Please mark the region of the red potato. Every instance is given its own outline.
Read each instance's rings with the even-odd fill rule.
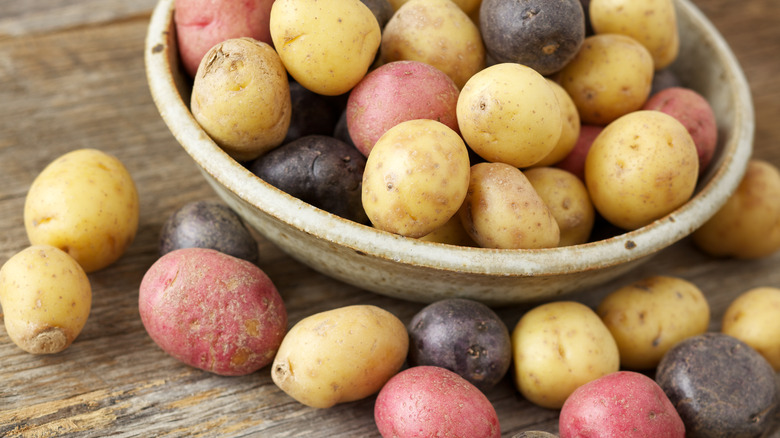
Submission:
[[[572,150],[565,158],[554,165],[554,166],[570,172],[577,176],[584,181],[584,165],[587,154],[594,140],[603,129],[604,126],[584,124],[580,128],[579,137]]]
[[[390,379],[378,394],[374,408],[375,421],[381,435],[386,438],[391,437],[395,438],[440,436],[493,438],[501,436],[499,423],[496,411],[485,395],[472,384],[452,371],[437,366],[417,366],[402,371]]]
[[[185,71],[193,78],[201,60],[209,49],[218,43],[228,39],[242,37],[249,37],[272,45],[269,24],[270,11],[274,0],[264,0],[224,1],[216,0],[175,0],[174,22],[177,34],[178,48]]]
[[[349,94],[346,110],[346,121],[350,136],[356,147],[367,157],[375,142],[389,129],[402,122],[415,119],[430,119],[439,121],[458,133],[456,110],[459,89],[448,75],[431,65],[417,61],[396,61],[383,65],[366,75]]]
[[[143,325],[150,336],[166,353],[191,366],[221,375],[247,375],[272,362],[286,332],[287,314],[283,301],[271,280],[260,268],[249,262],[211,249],[197,248],[177,249],[164,255],[153,264],[143,277],[139,293],[139,310]]]
[[[561,410],[559,418],[559,430],[560,438],[588,437],[593,438],[622,438],[631,437],[654,438],[662,437],[673,438],[685,438],[685,428],[681,418],[662,389],[655,381],[641,373],[629,371],[617,371],[582,385],[568,397]]]
[[[644,105],[643,109],[660,111],[671,115],[684,125],[693,139],[697,149],[699,160],[699,172],[702,173],[708,166],[716,150],[718,136],[717,129],[717,124],[713,110],[709,103],[702,95],[691,89],[680,87],[670,87],[662,90],[650,97]]]

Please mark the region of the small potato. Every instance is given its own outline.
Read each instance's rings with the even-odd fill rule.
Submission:
[[[647,48],[653,59],[655,69],[660,70],[670,65],[678,56],[680,42],[674,0],[591,0],[589,6],[589,14],[592,26],[596,34],[622,34],[633,38]]]
[[[519,169],[504,163],[479,163],[472,166],[468,192],[458,213],[463,226],[471,237],[479,246],[489,248],[548,248],[557,246],[560,239],[560,230],[553,214],[535,190],[529,180]]]
[[[672,116],[661,112],[644,110],[632,112],[607,125],[592,144],[585,161],[585,182],[596,210],[613,225],[628,230],[632,230],[648,224],[670,213],[690,199],[695,189],[699,173],[699,161],[696,146],[686,128]]]
[[[271,8],[270,30],[274,46],[290,75],[303,86],[316,93],[328,96],[336,96],[347,92],[361,80],[373,62],[381,41],[381,31],[379,23],[371,10],[359,0],[276,0]]]
[[[139,201],[136,186],[129,172],[116,157],[95,149],[80,149],[62,155],[49,164],[34,180],[26,196],[24,208],[24,221],[27,234],[32,245],[50,245],[65,251],[76,260],[87,273],[93,272],[109,266],[118,260],[134,240],[138,228],[139,214]]]
[[[780,370],[780,320],[780,289],[772,287],[758,287],[745,292],[732,301],[724,313],[722,320],[722,332],[741,340],[759,352],[772,366],[776,373]]]
[[[458,133],[458,125],[456,112],[459,90],[453,81],[442,71],[430,65],[417,61],[396,61],[382,65],[366,75],[350,92],[346,109],[347,125],[350,137],[356,146],[367,157],[376,141],[389,129],[401,122],[416,119],[428,119],[437,120]]]
[[[561,160],[555,163],[555,167],[561,168],[570,172],[577,176],[580,180],[584,181],[584,167],[587,154],[595,138],[600,134],[604,127],[599,125],[582,124],[580,127],[580,132],[576,142],[573,148],[568,155]]]
[[[291,101],[291,121],[282,144],[286,144],[299,138],[309,135],[332,135],[338,122],[340,110],[337,110],[338,106],[333,104],[330,97],[312,92],[293,80],[289,85]]]
[[[469,163],[468,150],[459,135],[442,123],[426,118],[402,122],[389,129],[376,143],[367,159],[362,185],[362,204],[371,222],[376,228],[409,237],[421,237],[444,225],[459,209],[465,197],[469,184]]]
[[[172,251],[159,258],[143,276],[139,289],[138,308],[143,325],[152,340],[166,353],[186,364],[218,375],[233,376],[244,375],[257,371],[272,361],[287,329],[287,312],[281,297],[269,277],[260,268],[249,262],[208,248],[185,248]]]
[[[5,327],[9,338],[22,349],[33,354],[51,354],[63,351],[73,342],[80,333],[90,314],[92,295],[91,287],[87,275],[78,263],[71,256],[55,247],[44,245],[33,245],[13,255],[0,269],[0,304],[2,308]]]
[[[176,249],[196,247],[213,249],[254,263],[258,261],[258,244],[239,216],[225,204],[215,201],[195,201],[187,203],[171,214],[163,225],[160,235],[159,248],[160,257]]]
[[[605,125],[623,115],[640,109],[650,94],[654,69],[653,60],[648,50],[633,38],[618,34],[601,34],[587,37],[578,53],[557,75],[558,82],[569,93],[576,105],[583,123]]]
[[[499,438],[501,434],[500,424],[495,409],[487,397],[474,386],[457,374],[444,368],[433,366],[416,366],[405,370],[392,377],[378,394],[374,407],[374,417],[377,428],[383,438],[446,437]]]
[[[399,8],[384,28],[380,49],[380,54],[382,63],[404,60],[420,61],[431,65],[447,74],[460,90],[470,77],[485,67],[485,50],[479,30],[466,13],[450,0],[409,0]]]
[[[461,91],[457,105],[457,117],[462,136],[471,149],[487,161],[506,163],[519,168],[528,167],[540,161],[553,151],[562,135],[563,119],[561,108],[556,93],[548,80],[531,68],[516,63],[504,63],[490,66],[471,77]]]
[[[748,164],[745,175],[736,190],[714,216],[693,233],[692,238],[697,247],[709,255],[720,257],[733,257],[743,259],[755,259],[768,256],[780,250],[780,175],[780,171],[773,163],[753,158]]]
[[[584,183],[573,174],[562,169],[551,167],[537,167],[524,171],[525,176],[550,210],[558,225],[560,232],[559,246],[577,245],[588,241],[595,221],[595,211]]]
[[[337,404],[362,399],[378,392],[391,377],[396,374],[403,364],[408,352],[408,334],[403,323],[390,312],[372,305],[353,305],[322,312],[306,317],[293,326],[283,340],[272,366],[271,375],[275,384],[292,398],[305,405],[318,408],[328,408]]]
[[[291,121],[291,100],[287,75],[279,56],[270,45],[248,38],[238,38],[224,41],[211,48],[202,60],[194,79],[190,105],[193,116],[207,133],[225,152],[238,161],[249,161],[280,145],[285,137]]]
[[[194,77],[203,56],[215,45],[230,38],[249,37],[270,44],[271,40],[269,25],[270,10],[274,0],[225,1],[204,0],[174,0],[174,18],[177,40],[177,47],[185,70],[189,76]]]
[[[576,106],[566,90],[557,83],[549,79],[548,82],[554,91],[561,110],[562,128],[561,134],[559,140],[550,152],[540,161],[533,164],[532,167],[551,166],[561,161],[569,155],[576,145],[580,135],[581,123],[578,111]]]
[[[658,384],[651,378],[639,373],[630,371],[618,371],[589,382],[576,389],[566,401],[561,410],[559,418],[559,426],[560,438],[575,438],[593,436],[601,437],[670,438],[686,438],[685,426],[674,406]]]
[[[463,226],[458,215],[456,214],[443,225],[437,228],[431,232],[419,238],[419,240],[435,242],[453,245],[473,247],[477,247],[477,244],[466,231]]]
[[[656,367],[665,353],[673,346],[684,339],[706,332],[710,321],[710,309],[706,298],[696,285],[681,278],[665,276],[651,276],[623,287],[607,295],[597,307],[596,311],[612,334],[618,345],[621,367],[637,370],[649,370]]]
[[[595,312],[583,304],[571,301],[557,301],[535,307],[522,316],[512,333],[515,384],[523,396],[533,403],[546,408],[560,409],[569,395],[579,386],[608,374],[619,371],[619,353],[614,338]]]

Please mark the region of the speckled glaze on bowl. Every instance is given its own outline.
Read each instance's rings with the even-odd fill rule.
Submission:
[[[680,55],[672,68],[685,83],[706,97],[713,106],[719,126],[719,150],[692,199],[676,211],[642,228],[595,242],[568,247],[536,250],[504,250],[458,247],[401,237],[348,221],[311,206],[265,183],[227,155],[201,129],[189,111],[189,86],[179,67],[173,21],[173,0],[161,0],[154,10],[147,35],[145,54],[147,77],[151,93],[162,118],[176,139],[202,170],[203,175],[219,196],[260,233],[294,258],[329,276],[370,291],[412,301],[427,302],[453,297],[471,298],[493,306],[549,300],[611,280],[634,268],[659,251],[690,234],[718,210],[739,184],[752,153],[754,117],[749,86],[733,53],[715,28],[698,9],[687,0],[676,0],[681,43]]]

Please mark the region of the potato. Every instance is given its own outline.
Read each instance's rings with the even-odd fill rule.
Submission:
[[[652,57],[647,49],[631,37],[618,34],[601,34],[590,36],[585,39],[579,52],[557,75],[557,80],[572,98],[580,114],[581,121],[588,124],[605,125],[623,115],[640,109],[650,95],[654,68]]]
[[[454,298],[437,301],[423,308],[413,316],[407,328],[410,338],[408,359],[409,366],[429,365],[442,367],[455,372],[482,391],[490,389],[503,379],[509,368],[511,359],[511,346],[510,335],[506,326],[493,310],[481,303],[471,300]]]
[[[650,276],[615,290],[605,297],[597,307],[596,311],[612,334],[617,343],[622,367],[637,370],[650,370],[656,367],[665,353],[673,346],[684,339],[706,332],[710,321],[710,309],[706,298],[696,285],[681,278],[666,276]]]
[[[482,0],[451,0],[467,14],[478,13]],[[394,10],[398,10],[403,4],[410,0],[389,0],[390,3]]]
[[[287,329],[287,312],[281,297],[272,281],[262,270],[250,262],[208,248],[185,248],[172,251],[162,256],[150,267],[141,280],[138,299],[140,316],[144,327],[151,338],[166,353],[187,365],[220,375],[231,376],[244,375],[257,371],[272,361]]]
[[[27,235],[32,245],[50,245],[65,251],[76,260],[87,273],[97,271],[114,263],[123,255],[135,238],[139,219],[139,200],[137,190],[131,175],[125,167],[116,157],[96,149],[78,149],[65,154],[55,159],[35,178],[26,196],[24,208],[24,222]]]
[[[543,76],[531,68],[516,63],[503,63],[488,67],[473,76],[462,89],[457,104],[457,117],[462,136],[471,149],[487,161],[506,163],[519,168],[530,166],[542,160],[555,148],[562,134],[563,122],[561,108],[552,86]]]
[[[477,244],[466,231],[463,226],[458,215],[455,214],[443,225],[437,228],[431,232],[419,238],[419,240],[435,242],[453,245],[473,247],[477,247]]]
[[[584,13],[580,0],[545,1],[541,0],[526,0],[521,2],[513,0],[483,0],[479,12],[479,25],[486,48],[491,57],[500,63],[511,62],[526,65],[546,76],[557,72],[573,58],[580,48],[585,37],[585,24]]]
[[[224,41],[212,47],[202,60],[194,79],[190,105],[193,116],[204,130],[225,152],[238,161],[249,161],[280,145],[285,137],[291,121],[291,102],[288,79],[283,65],[277,54],[270,45],[248,38],[238,38]]]
[[[584,167],[587,154],[595,138],[600,134],[604,127],[599,125],[582,124],[580,127],[580,132],[576,142],[573,148],[566,157],[554,164],[554,166],[568,171],[577,176],[580,180],[584,181]]]
[[[519,169],[504,163],[479,163],[472,166],[467,195],[458,213],[463,226],[474,241],[483,248],[546,248],[558,246],[560,238],[560,230],[552,213],[535,190],[529,180]]]
[[[585,167],[585,182],[596,210],[613,225],[628,230],[632,230],[648,224],[670,213],[690,199],[695,189],[699,173],[699,162],[696,147],[686,128],[672,116],[658,111],[643,110],[630,113],[609,124],[593,142],[586,158]]]
[[[269,25],[270,10],[274,0],[226,1],[202,0],[174,0],[174,21],[177,39],[177,48],[186,73],[193,78],[203,57],[214,45],[231,38],[248,37],[270,44],[271,40]]]
[[[651,378],[639,373],[630,371],[620,371],[609,374],[587,383],[576,389],[563,405],[559,417],[559,430],[560,438],[572,438],[584,436],[654,438],[660,437],[677,438],[685,438],[685,426],[674,406],[658,384]]]
[[[446,223],[460,208],[469,186],[469,160],[467,148],[456,132],[439,122],[427,119],[419,119],[402,122],[389,129],[376,143],[367,159],[362,184],[362,204],[371,222],[376,228],[409,237],[422,237]]]
[[[452,371],[437,366],[417,366],[402,371],[389,380],[379,393],[374,406],[374,416],[376,425],[383,438],[442,437],[468,437],[497,438],[501,436],[500,424],[496,411],[486,396],[473,385]]]
[[[647,0],[639,2],[632,0],[590,0],[589,15],[595,34],[622,34],[633,38],[646,47],[651,55],[656,70],[660,70],[670,65],[678,56],[680,42],[674,0]]]
[[[723,316],[721,331],[744,342],[759,352],[772,366],[776,373],[780,370],[780,339],[777,335],[780,331],[780,289],[773,287],[756,287],[741,294],[730,303]]]
[[[361,187],[366,158],[354,147],[332,137],[321,135],[308,135],[300,138],[275,149],[253,161],[248,167],[250,171],[270,184],[303,201],[336,215],[361,223],[367,223],[368,219],[362,205],[361,194]]]
[[[753,159],[748,162],[745,174],[736,190],[721,208],[706,222],[692,234],[693,241],[698,248],[709,255],[720,257],[733,257],[743,259],[755,259],[768,256],[780,250],[780,202],[780,170],[773,164],[763,160]]]
[[[335,109],[339,106],[330,101],[330,97],[312,92],[293,80],[289,85],[291,104],[291,120],[285,137],[281,144],[286,144],[299,138],[310,135],[332,135],[337,124],[340,110]]]
[[[520,318],[512,333],[515,384],[523,396],[533,403],[546,408],[559,409],[573,391],[581,385],[619,370],[619,352],[614,338],[595,312],[583,304],[572,301],[557,301],[534,307]]]
[[[535,190],[550,210],[558,225],[560,236],[558,246],[577,245],[588,241],[595,221],[595,211],[584,183],[573,174],[562,169],[551,167],[537,167],[523,171]]]
[[[669,87],[652,95],[641,109],[661,111],[674,117],[684,125],[693,139],[697,149],[699,160],[699,174],[703,173],[707,169],[716,150],[718,137],[717,122],[712,108],[709,103],[702,95],[691,89],[680,87]]]
[[[274,383],[292,398],[305,405],[318,408],[328,408],[337,404],[362,399],[378,392],[387,381],[398,372],[405,360],[408,350],[408,335],[404,324],[390,312],[372,305],[352,305],[314,314],[303,319],[294,325],[285,337],[273,363],[271,374]]]
[[[395,10],[389,0],[361,0],[371,11],[377,20],[381,30],[383,29],[392,16],[394,14]]]
[[[270,30],[274,45],[289,74],[304,87],[316,93],[329,96],[336,96],[347,92],[361,80],[373,62],[381,41],[381,31],[378,21],[370,9],[359,0],[276,0],[272,6],[270,18]]]
[[[458,87],[444,72],[430,65],[417,61],[395,61],[381,66],[366,75],[349,94],[346,110],[346,120],[350,137],[358,149],[367,157],[376,142],[387,130],[401,122],[416,119],[431,119],[441,122],[454,131],[458,132],[456,109],[459,93]]]
[[[382,63],[404,60],[420,61],[431,65],[447,74],[460,90],[470,77],[485,67],[485,50],[479,30],[466,13],[450,0],[410,0],[401,6],[386,25],[382,34],[380,53]]]
[[[770,364],[755,350],[741,341],[725,334],[710,332],[683,340],[667,352],[656,370],[655,379],[675,406],[686,428],[686,438],[761,437],[773,425],[780,402],[777,389],[776,376]]]
[[[51,354],[60,352],[68,348],[81,332],[90,314],[92,295],[91,287],[88,277],[77,261],[60,249],[46,245],[34,245],[21,250],[6,261],[0,270],[0,299],[6,331],[10,339],[24,351],[34,354]]]
[[[581,124],[579,114],[576,106],[571,98],[565,90],[555,81],[548,79],[549,84],[555,93],[561,111],[562,129],[560,137],[558,141],[551,151],[541,160],[533,164],[532,167],[551,166],[561,161],[569,155],[576,145],[580,135]]]

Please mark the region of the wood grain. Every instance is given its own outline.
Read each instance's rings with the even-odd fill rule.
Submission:
[[[9,437],[144,437],[153,436],[378,437],[373,421],[373,398],[321,410],[304,407],[281,392],[271,381],[268,367],[244,377],[219,377],[187,367],[164,354],[146,334],[138,316],[137,295],[142,275],[157,257],[157,238],[164,219],[185,202],[216,197],[195,167],[164,126],[152,102],[146,85],[142,52],[152,1],[43,0],[32,2],[0,1],[0,263],[28,245],[22,222],[24,198],[32,180],[54,158],[75,148],[94,147],[114,154],[128,167],[138,186],[141,203],[140,227],[136,240],[118,263],[89,277],[94,291],[92,314],[81,335],[66,352],[49,356],[31,356],[15,346],[0,326],[0,436]],[[780,1],[699,0],[695,2],[722,32],[742,64],[752,88],[756,113],[755,156],[780,165],[780,27]],[[710,329],[719,330],[719,319],[728,303],[738,294],[754,286],[780,286],[780,254],[753,262],[707,258],[684,239],[629,275],[602,286],[575,294],[570,297],[592,305],[614,288],[650,274],[676,275],[694,282],[706,293],[714,313]],[[278,286],[288,308],[291,324],[311,313],[360,302],[382,306],[407,322],[422,306],[372,294],[325,277],[294,261],[259,236],[260,264]],[[520,397],[509,378],[487,393],[499,413],[503,434],[507,437],[524,430],[557,431],[557,411],[537,408]],[[508,326],[513,327],[527,306],[496,309]]]

